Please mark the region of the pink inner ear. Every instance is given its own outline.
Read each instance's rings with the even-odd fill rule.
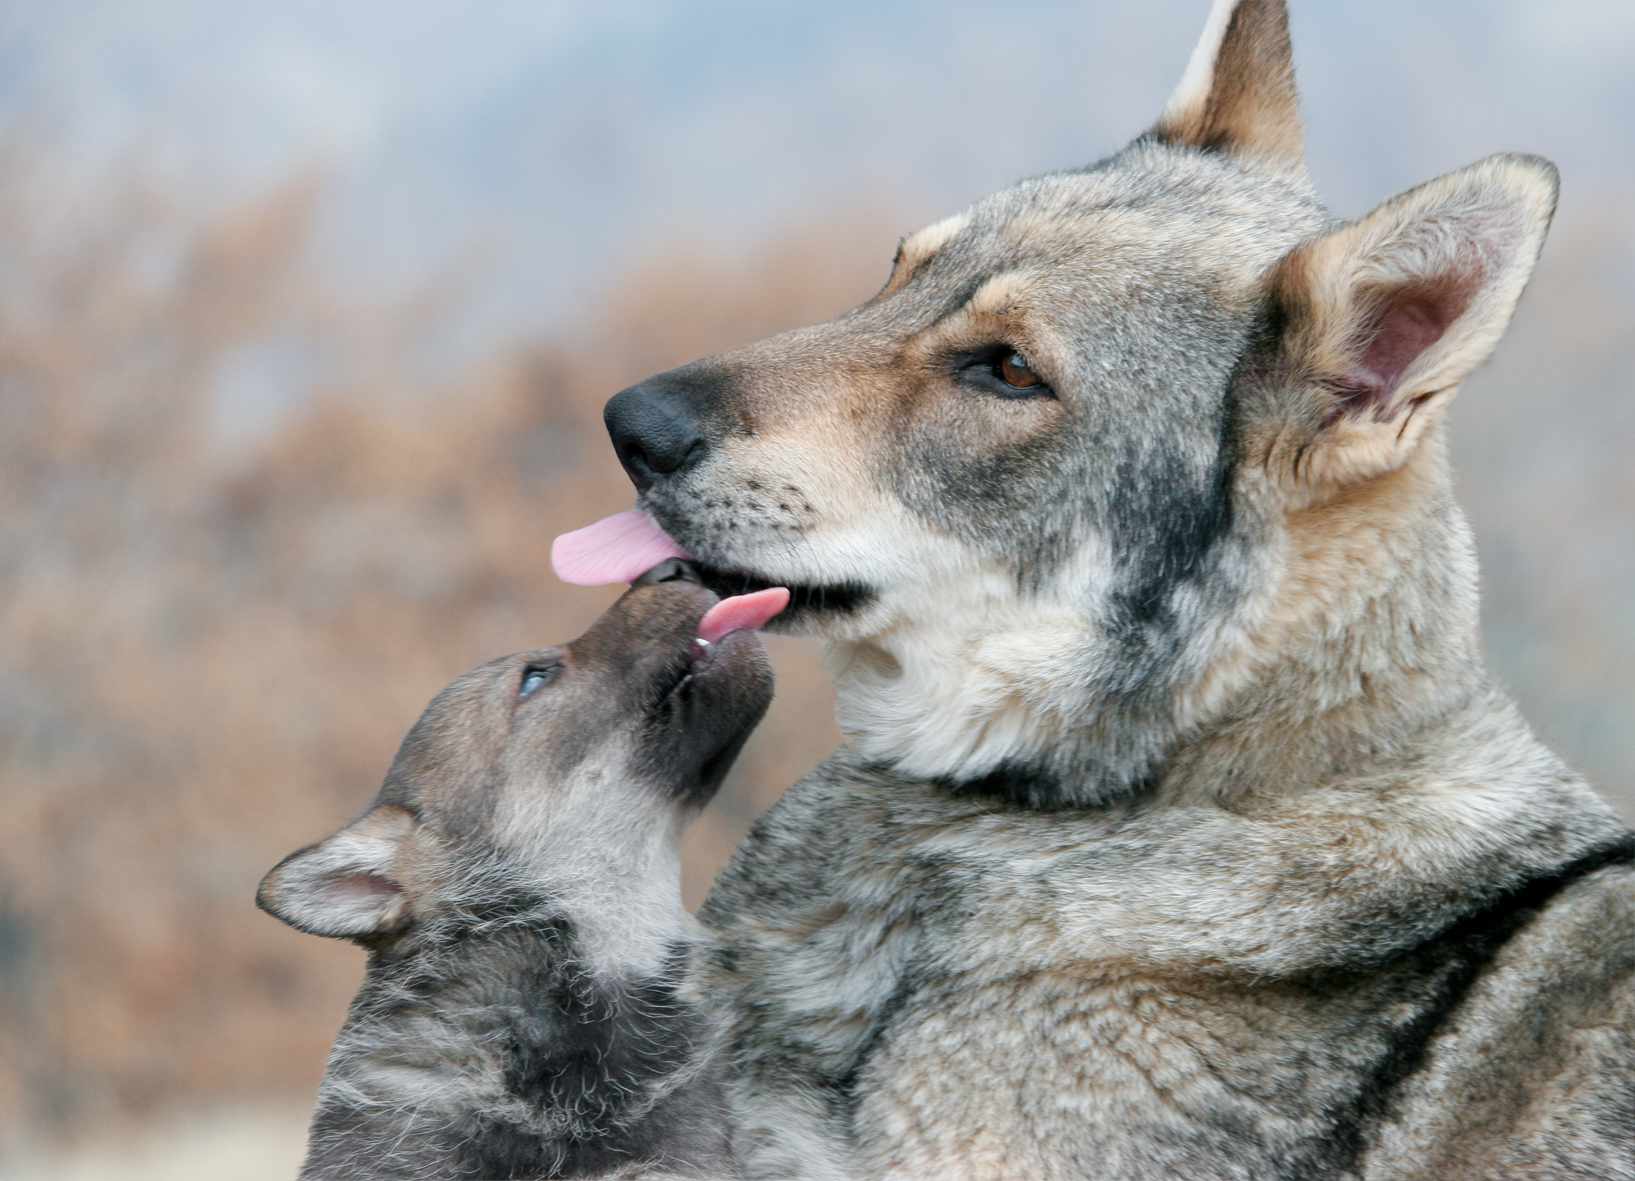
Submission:
[[[385,897],[401,893],[400,887],[393,881],[376,875],[364,873],[354,873],[337,876],[333,881],[333,886],[337,891],[360,897]]]
[[[1417,285],[1396,290],[1388,296],[1371,331],[1369,341],[1355,369],[1342,384],[1343,410],[1353,413],[1371,412],[1379,419],[1389,418],[1396,408],[1393,401],[1403,374],[1426,350],[1436,343],[1467,308],[1475,287],[1475,277],[1467,276],[1430,285]]]

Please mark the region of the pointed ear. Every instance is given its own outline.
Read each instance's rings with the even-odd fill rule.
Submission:
[[[1304,171],[1303,134],[1299,113],[1285,0],[1217,0],[1181,81],[1160,118],[1153,134],[1163,142],[1253,157],[1280,168]]]
[[[406,809],[393,805],[379,805],[326,840],[288,855],[263,878],[257,893],[257,906],[298,930],[321,936],[358,939],[399,930],[406,920],[408,899],[394,867],[401,844],[414,828],[414,818]]]
[[[1272,301],[1281,325],[1274,368],[1277,386],[1297,391],[1298,449],[1290,458],[1294,479],[1309,484],[1344,483],[1398,468],[1465,378],[1489,357],[1510,320],[1539,254],[1556,206],[1559,176],[1553,165],[1538,157],[1501,154],[1408,191],[1359,220],[1299,247],[1282,261],[1272,278]]]

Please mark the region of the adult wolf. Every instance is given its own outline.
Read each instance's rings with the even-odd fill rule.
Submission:
[[[1094,167],[1027,180],[905,240],[882,292],[846,316],[660,375],[613,398],[606,420],[644,511],[724,589],[789,584],[797,626],[827,639],[847,744],[760,819],[702,912],[720,940],[712,985],[734,1005],[738,1155],[754,1177],[1635,1177],[1635,841],[1591,791],[1535,739],[1480,662],[1473,546],[1452,494],[1443,436],[1447,404],[1506,329],[1554,214],[1556,170],[1538,158],[1498,155],[1404,193],[1350,224],[1329,218],[1307,179],[1282,0],[1218,3],[1178,90],[1152,130]],[[659,536],[623,540],[668,552]]]

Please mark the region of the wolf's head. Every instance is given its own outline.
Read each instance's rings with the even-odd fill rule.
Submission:
[[[1438,677],[1465,655],[1474,626],[1473,568],[1464,528],[1448,498],[1438,426],[1457,385],[1491,353],[1528,279],[1555,207],[1556,171],[1539,158],[1497,156],[1404,193],[1354,223],[1335,223],[1306,179],[1284,0],[1220,0],[1176,92],[1152,129],[1090,168],[1028,179],[904,240],[881,292],[847,315],[652,377],[609,401],[607,425],[644,508],[725,590],[777,583],[795,591],[788,624],[828,638],[844,728],[862,753],[915,775],[988,783],[1035,803],[1105,800],[1154,776],[1187,734],[1295,694],[1316,710],[1395,667]],[[1302,660],[1323,669],[1310,687],[1284,674]]]

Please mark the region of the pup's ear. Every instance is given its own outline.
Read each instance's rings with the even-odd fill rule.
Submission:
[[[1202,36],[1153,133],[1164,142],[1254,157],[1283,169],[1304,170],[1303,133],[1299,112],[1285,0],[1216,0]]]
[[[394,865],[403,842],[414,828],[414,818],[406,809],[393,805],[379,805],[326,840],[294,852],[277,864],[262,880],[255,899],[259,908],[303,932],[329,937],[358,939],[390,933],[406,923],[408,899]]]
[[[1295,448],[1287,457],[1289,474],[1302,485],[1342,484],[1399,467],[1464,379],[1488,358],[1507,325],[1539,255],[1557,203],[1558,175],[1554,165],[1538,157],[1501,154],[1407,191],[1359,220],[1293,250],[1272,276],[1272,301],[1281,325],[1272,372],[1276,385],[1295,394]]]

